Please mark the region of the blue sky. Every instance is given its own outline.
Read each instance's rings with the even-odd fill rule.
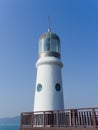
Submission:
[[[17,115],[21,112],[26,111],[32,111],[33,107],[34,89],[36,81],[36,71],[35,64],[37,60],[38,56],[38,40],[41,34],[47,32],[48,26],[48,17],[50,14],[51,20],[51,27],[52,31],[58,34],[61,40],[61,49],[62,61],[64,65],[62,72],[64,92],[64,96],[65,108],[93,107],[97,107],[98,103],[97,98],[98,100],[98,0],[60,0],[56,1],[50,0],[0,0],[0,117],[8,117]]]

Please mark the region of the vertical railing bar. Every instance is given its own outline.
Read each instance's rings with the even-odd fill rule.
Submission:
[[[72,122],[72,111],[70,109],[69,114],[69,125],[72,126],[73,125]]]
[[[85,113],[85,124],[87,128],[87,123],[88,125],[87,120],[87,110]]]
[[[73,118],[73,127],[75,127],[75,112],[73,108],[72,113],[73,117],[72,115]]]
[[[65,127],[67,127],[67,112],[65,110]]]
[[[95,109],[93,107],[92,111],[93,123],[94,129],[96,126],[96,118],[95,113]]]
[[[79,111],[79,126],[81,126],[81,116]]]
[[[98,110],[96,110],[96,126],[98,129]]]
[[[21,127],[23,127],[23,113],[21,113],[21,122],[20,120],[21,124]]]
[[[60,127],[60,111],[58,111],[58,127]]]
[[[88,114],[89,116],[88,112],[89,113],[87,110],[87,126],[89,126],[89,121]]]
[[[90,110],[90,114],[89,112],[90,115],[89,116],[90,122],[91,127],[92,125],[92,115],[91,117],[92,113]]]
[[[45,123],[45,110],[44,113],[44,128],[46,126]]]
[[[31,125],[33,128],[33,113],[31,113]]]
[[[52,110],[51,115],[50,117],[52,118],[50,118],[52,126],[53,127],[55,127],[55,117],[54,117],[55,115],[55,111],[53,111]]]
[[[84,113],[83,117],[84,123],[84,129],[86,126],[85,115],[85,110]]]

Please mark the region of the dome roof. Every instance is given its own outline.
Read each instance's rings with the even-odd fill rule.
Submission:
[[[54,33],[50,31],[49,31],[45,33],[40,36],[40,39],[44,38],[45,39],[50,37],[51,38],[56,39],[60,41],[60,39],[57,34]]]

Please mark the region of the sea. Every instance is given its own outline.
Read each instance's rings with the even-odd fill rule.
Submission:
[[[9,124],[11,125],[7,125],[3,124],[5,125],[1,124],[0,125],[0,130],[19,130],[20,128],[20,126],[16,124],[15,126],[15,124],[13,125]]]

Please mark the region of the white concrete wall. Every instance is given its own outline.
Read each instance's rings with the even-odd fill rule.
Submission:
[[[61,69],[63,65],[59,59],[54,57],[43,57],[45,58],[41,58],[37,61],[36,65],[37,69],[37,74],[36,85],[35,92],[34,107],[34,111],[40,111],[57,110],[63,110],[64,108],[63,95],[63,91],[62,78]],[[37,91],[37,85],[38,83],[42,84],[42,91],[40,92]],[[56,91],[55,86],[58,82],[61,86],[61,90],[60,91]]]

